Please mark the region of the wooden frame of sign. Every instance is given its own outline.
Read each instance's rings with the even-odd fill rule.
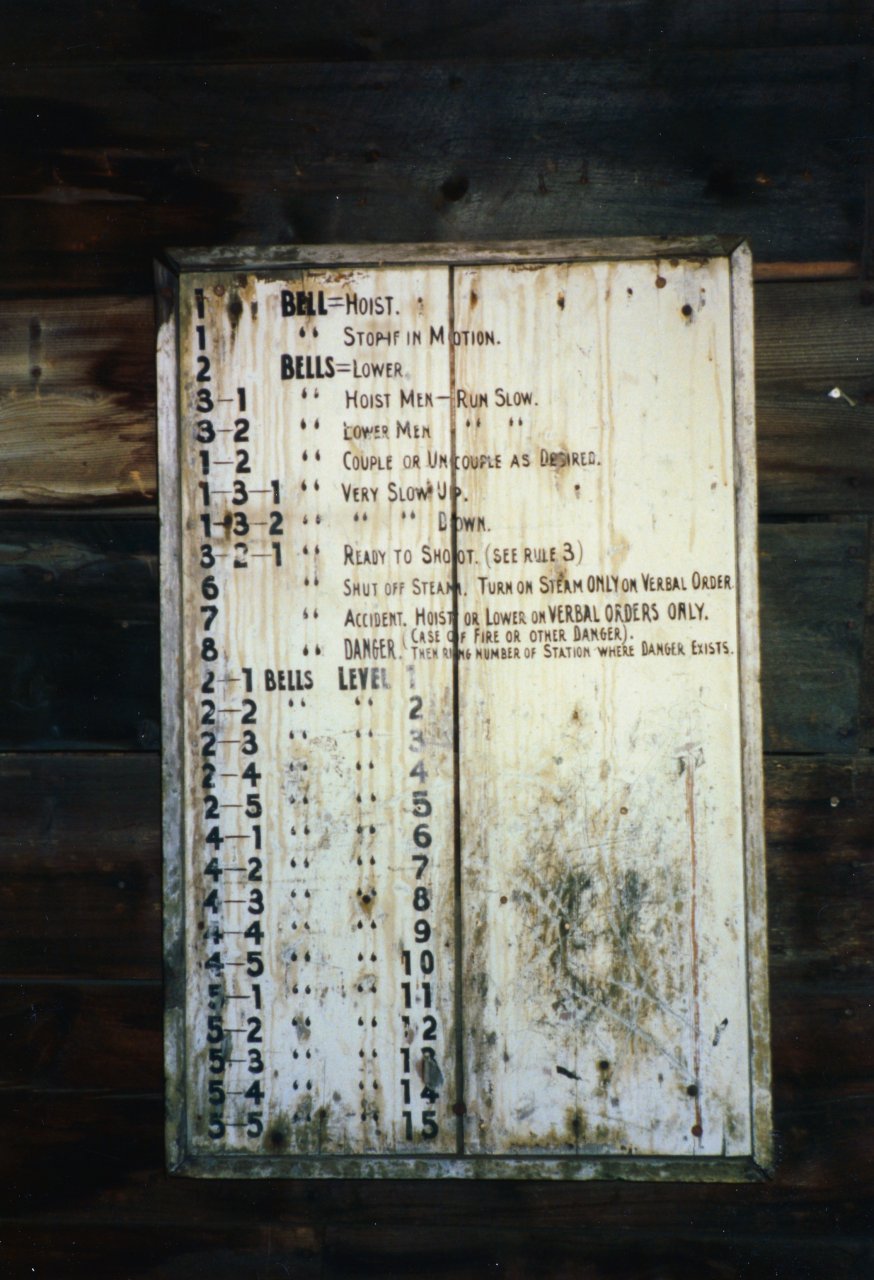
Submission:
[[[169,1167],[198,1176],[732,1179],[758,1178],[770,1163],[770,1087],[760,727],[750,255],[743,242],[697,239],[179,251],[158,268],[164,762],[167,1126]]]

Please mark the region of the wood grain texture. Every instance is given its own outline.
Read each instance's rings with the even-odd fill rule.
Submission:
[[[32,1264],[36,1274],[70,1280],[92,1280],[96,1275],[123,1276],[128,1280],[186,1280],[207,1270],[219,1280],[365,1280],[417,1280],[425,1272],[436,1280],[477,1280],[491,1272],[515,1280],[529,1275],[548,1280],[662,1280],[667,1274],[680,1280],[772,1280],[783,1262],[808,1280],[861,1280],[868,1275],[873,1254],[864,1237],[832,1236],[827,1242],[790,1244],[743,1235],[714,1247],[713,1238],[688,1230],[681,1240],[673,1240],[657,1229],[633,1241],[625,1232],[612,1240],[580,1230],[518,1232],[472,1227],[450,1239],[437,1228],[422,1233],[415,1224],[389,1235],[385,1252],[374,1249],[374,1232],[336,1227],[317,1233],[313,1229],[255,1225],[242,1230],[215,1225],[199,1228],[179,1226],[157,1233],[151,1228],[128,1228],[109,1223],[98,1226],[63,1226],[48,1234],[38,1226],[4,1227],[4,1254],[15,1274],[27,1275]],[[323,1254],[320,1244],[326,1233],[330,1244]]]
[[[0,840],[3,975],[23,981],[160,980],[160,900],[159,767],[155,755],[30,755],[0,758],[0,807],[6,819]],[[874,765],[870,759],[770,759],[766,768],[771,970],[775,1004],[815,988],[839,1002],[845,993],[849,1031],[874,978],[874,929],[868,904],[874,888],[870,833],[874,826]],[[822,1041],[814,1056],[821,1071],[834,1071],[828,1041]],[[775,1061],[786,1044],[780,1018],[774,1017]],[[47,1032],[51,1053],[79,1055]],[[70,1016],[64,1003],[48,1020]],[[21,1069],[10,1063],[8,1079]],[[792,1018],[803,1018],[803,1007]]]
[[[414,1237],[403,1229],[381,1232],[378,1249],[369,1243],[366,1229],[350,1231],[338,1226],[327,1233],[325,1280],[342,1277],[389,1276],[394,1280],[411,1280],[425,1268],[434,1280],[471,1280],[492,1272],[518,1280],[529,1275],[559,1280],[580,1276],[593,1280],[659,1280],[665,1276],[711,1280],[771,1280],[780,1264],[802,1267],[811,1280],[837,1275],[864,1277],[872,1254],[864,1238],[843,1239],[815,1246],[809,1251],[768,1240],[733,1236],[714,1250],[711,1239],[694,1231],[660,1232],[650,1239],[637,1232],[616,1234],[610,1239],[582,1229],[528,1230],[521,1239],[517,1232],[492,1228],[457,1232],[452,1240],[440,1239],[439,1230],[417,1231]]]
[[[315,1228],[328,1221],[341,1228],[371,1232],[374,1255],[386,1249],[386,1237],[399,1228],[409,1233],[412,1248],[416,1230],[452,1231],[451,1237],[494,1229],[519,1246],[528,1231],[546,1227],[559,1233],[574,1221],[591,1233],[637,1232],[666,1231],[680,1238],[685,1230],[714,1244],[724,1232],[759,1232],[798,1239],[839,1232],[864,1235],[874,1176],[870,1139],[870,1100],[855,1097],[779,1105],[775,1118],[780,1160],[774,1181],[754,1187],[652,1185],[645,1195],[631,1184],[616,1184],[614,1194],[603,1184],[539,1184],[526,1193],[515,1183],[477,1184],[476,1189],[433,1179],[419,1195],[410,1179],[377,1185],[369,1182],[243,1184],[235,1182],[205,1184],[165,1175],[160,1137],[163,1100],[149,1095],[117,1097],[87,1093],[20,1091],[6,1092],[0,1100],[1,1170],[6,1188],[4,1218],[21,1215],[27,1224],[49,1229],[58,1221],[73,1225],[113,1222],[119,1226],[254,1226],[261,1222]]]
[[[162,1088],[162,987],[157,981],[128,983],[79,981],[38,981],[28,978],[0,981],[0,1037],[16,1046],[15,1058],[3,1063],[0,1090],[25,1089],[37,1094],[69,1091],[119,1095],[160,1095]],[[874,1010],[870,999],[871,981],[845,974],[815,982],[796,976],[783,965],[778,973],[773,999],[773,1017],[781,1032],[774,1043],[774,1070],[777,1093],[785,1105],[826,1101],[828,1096],[844,1099],[871,1092],[870,1079],[874,1072]],[[823,1052],[826,1045],[835,1065],[826,1079],[823,1070]]]
[[[857,282],[824,282],[815,284],[760,284],[756,290],[756,409],[760,512],[769,513],[870,512],[874,507],[874,307],[862,305]],[[844,396],[830,395],[837,387]]]
[[[2,100],[5,125],[0,205],[0,262],[6,291],[149,290],[152,254],[163,246],[192,244],[458,240],[589,235],[742,232],[759,260],[846,260],[860,257],[862,238],[860,111],[871,77],[864,51],[850,48],[687,53],[671,49],[542,61],[310,64],[218,65],[197,76],[175,62],[7,69]]]
[[[157,570],[157,526],[154,519],[121,519],[41,515],[24,520],[8,515],[0,526],[0,749],[154,749],[160,741]],[[759,527],[765,748],[774,751],[853,751],[858,737],[862,691],[862,659],[867,553],[867,522],[766,524]]]
[[[52,983],[0,981],[0,1037],[16,1046],[15,1057],[0,1068],[0,1090],[25,1087],[36,1091],[81,1090],[160,1094],[163,1084],[162,1061],[162,989],[160,983],[93,983],[69,981]]]
[[[155,749],[160,739],[157,603],[157,526],[154,519],[126,521],[48,518],[6,522],[0,531],[0,687],[0,716],[3,722],[0,741],[61,749],[74,743],[94,747]]]
[[[0,316],[0,504],[8,506],[114,506],[137,511],[156,501],[154,357],[154,308],[151,296],[138,297],[44,298],[6,303]],[[758,285],[755,291],[756,311],[757,435],[760,511],[770,514],[874,511],[874,308],[860,306],[858,285],[850,281],[821,282]],[[839,386],[855,403],[827,394]]]
[[[6,820],[0,833],[3,900],[9,908],[3,919],[3,977],[24,980],[160,980],[160,764],[155,754],[32,753],[0,755],[0,808]],[[869,835],[874,826],[874,762],[868,757],[766,757],[766,828],[770,885],[772,967],[782,982],[813,983],[832,993],[874,977],[874,931],[868,906],[874,868]]]
[[[4,815],[0,857],[4,875],[0,887],[4,923],[4,975],[38,975],[62,980],[85,976],[98,979],[159,980],[161,943],[160,770],[156,755],[50,755],[3,756],[0,771],[0,808]]]
[[[764,743],[766,751],[852,751],[859,734],[863,624],[867,566],[867,521],[851,521],[847,523],[765,524],[759,528],[759,545]]]
[[[588,1280],[661,1280],[665,1276],[713,1280],[772,1280],[784,1263],[809,1280],[866,1280],[873,1255],[864,1237],[830,1237],[827,1242],[785,1242],[734,1235],[729,1244],[689,1230],[676,1240],[656,1229],[633,1240],[626,1233],[609,1239],[573,1229],[525,1232],[470,1227],[450,1240],[436,1228],[422,1233],[415,1223],[390,1236],[384,1252],[375,1246],[376,1231],[330,1228],[328,1250],[323,1254],[313,1229],[270,1226],[228,1229],[219,1224],[199,1229],[178,1227],[164,1231],[108,1225],[54,1228],[49,1234],[41,1226],[4,1227],[4,1256],[12,1269],[9,1274],[27,1276],[32,1264],[36,1274],[69,1280],[122,1275],[128,1280],[186,1280],[206,1270],[220,1280],[300,1280],[357,1280],[372,1276],[387,1280],[416,1280],[424,1272],[438,1280],[477,1280],[491,1272],[517,1280],[528,1275],[557,1280],[583,1276]]]
[[[11,544],[3,528],[5,597],[15,630],[2,664],[36,659],[0,719],[29,741],[92,743],[132,744],[142,708],[157,723],[157,685],[139,689],[141,640],[155,624],[155,593],[132,564],[114,564],[90,534],[63,536],[64,590],[53,595],[52,533],[36,521],[34,554],[19,553],[39,504],[154,511],[151,260],[155,247],[175,243],[552,234],[626,229],[753,230],[762,270],[855,272],[863,220],[862,165],[869,109],[871,12],[855,0],[699,0],[683,7],[650,0],[560,0],[541,6],[440,0],[400,8],[377,0],[278,7],[270,0],[94,5],[88,0],[11,0],[4,8],[0,217],[4,292],[37,300],[3,307],[0,498],[24,508]],[[507,1277],[735,1280],[867,1280],[874,1270],[871,1161],[872,765],[869,748],[874,694],[868,660],[860,703],[867,738],[841,738],[837,756],[769,758],[766,765],[771,959],[779,1163],[773,1183],[754,1188],[415,1184],[197,1184],[163,1174],[156,1009],[160,968],[159,772],[155,755],[15,754],[0,758],[0,845],[3,970],[28,984],[2,991],[5,1099],[0,1269],[16,1277],[190,1280],[194,1277]],[[860,309],[852,276],[838,283],[758,288],[759,478],[763,512],[785,516],[871,514],[871,308]],[[773,534],[767,618],[794,618],[795,641],[768,634],[768,722],[794,750],[811,750],[853,724],[857,562],[858,531],[810,534],[801,586],[790,535]],[[120,694],[116,622],[128,614],[139,628]],[[56,716],[69,654],[77,715]],[[796,685],[803,693],[789,732],[774,711],[792,705]],[[99,636],[100,661],[78,654]],[[837,384],[857,403],[827,398]],[[123,1097],[126,1059],[134,1095]]]
[[[130,1280],[190,1280],[206,1271],[218,1280],[319,1280],[324,1275],[320,1233],[308,1226],[251,1225],[241,1229],[214,1219],[199,1227],[187,1222],[160,1226],[120,1225],[111,1220],[74,1226],[33,1223],[2,1226],[4,1264],[14,1276],[42,1275],[50,1280],[95,1280],[95,1276]]]
[[[870,750],[874,747],[874,522],[869,530],[867,577],[865,601],[865,624],[862,660],[862,679],[860,725],[860,748]]]
[[[230,6],[220,0],[188,0],[184,7],[120,0],[96,14],[88,0],[72,0],[60,9],[49,0],[9,0],[6,6],[9,28],[3,55],[11,64],[32,58],[59,64],[88,62],[98,55],[116,60],[166,57],[168,28],[172,29],[174,56],[204,62],[232,57],[242,60],[381,60],[386,59],[560,57],[633,48],[726,47],[863,43],[872,39],[870,16],[860,4],[835,5],[825,0],[785,0],[777,7],[763,0],[703,0],[680,6],[666,6],[656,0],[592,0],[583,7],[571,0],[557,0],[532,12],[527,5],[499,0],[482,0],[472,8],[466,0],[428,0],[415,6],[387,5],[377,0],[340,0],[329,7],[307,0],[289,11],[268,0],[253,0],[245,6]]]
[[[118,298],[92,299],[76,298],[5,305],[0,320],[0,377],[4,389],[0,401],[0,492],[4,502],[35,504],[46,503],[155,502],[155,468],[153,306],[151,298]]]

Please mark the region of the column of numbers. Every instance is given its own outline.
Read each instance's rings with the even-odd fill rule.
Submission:
[[[429,873],[432,838],[430,823],[432,804],[429,796],[423,724],[423,698],[414,692],[414,670],[409,669],[411,689],[407,709],[407,754],[412,763],[408,770],[410,813],[412,822],[410,859],[416,871],[411,903],[413,913],[412,946],[402,948],[402,1016],[409,1043],[401,1047],[402,1069],[401,1079],[403,1135],[407,1141],[435,1139],[439,1132],[436,1109],[443,1077],[437,1062],[438,1020],[434,1011],[435,956],[433,934],[433,889]],[[414,1025],[411,1012],[421,1010],[421,1020]],[[417,1049],[420,1058],[416,1070],[413,1055]]]
[[[201,668],[198,742],[202,812],[196,840],[202,852],[194,870],[201,875],[200,922],[205,951],[208,1136],[216,1142],[230,1135],[255,1140],[263,1133],[265,1058],[262,989],[266,935],[265,818],[261,792],[259,713],[252,667],[245,666],[245,654],[231,652],[227,591],[259,564],[281,569],[283,528],[280,480],[256,478],[257,435],[248,388],[243,384],[224,397],[215,383],[208,345],[209,319],[203,290],[194,289],[194,436],[196,459],[198,635]]]

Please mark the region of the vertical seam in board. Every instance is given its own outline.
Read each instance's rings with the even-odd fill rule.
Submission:
[[[728,302],[730,322],[731,391],[732,397],[731,432],[734,531],[735,607],[735,635],[738,696],[739,738],[738,744],[741,786],[741,838],[743,914],[745,1005],[747,1028],[747,1079],[750,1132],[750,1153],[754,1156],[755,1096],[753,1073],[753,1034],[751,999],[749,919],[747,779],[744,738],[746,729],[743,704],[744,694],[745,658],[742,635],[743,587],[742,541],[745,536],[743,506],[743,462],[739,440],[740,414],[738,378],[738,361],[741,355],[737,341],[735,312],[737,282],[733,257],[728,257]]]
[[[749,479],[745,452],[750,443],[746,426],[742,419],[747,390],[742,381],[748,376],[748,369],[739,370],[739,362],[746,357],[737,330],[739,319],[738,289],[742,287],[733,253],[727,260],[728,268],[732,392],[732,474],[734,487],[736,605],[735,613],[741,791],[741,834],[743,906],[745,999],[747,1030],[747,1074],[750,1133],[750,1155],[754,1160],[757,1154],[755,1065],[757,1045],[753,1014],[753,968],[750,933],[752,838],[750,827],[750,797],[748,753],[748,726],[745,701],[749,673],[744,634],[744,612],[749,588],[746,547],[753,531],[747,518],[747,484]]]
[[[458,626],[458,614],[460,598],[457,549],[456,420],[456,367],[455,348],[452,338],[455,321],[454,295],[455,287],[455,272],[451,264],[448,269],[449,391],[450,470],[450,536],[452,597],[456,619],[452,646],[453,792],[454,943],[454,961],[455,1087],[454,1112],[456,1116],[456,1156],[464,1156],[464,1127],[465,1109],[463,997],[463,936],[461,862],[460,754],[460,713]]]
[[[748,557],[749,573],[749,611],[754,623],[750,642],[756,679],[753,694],[744,702],[754,753],[747,752],[754,806],[750,809],[755,823],[750,843],[750,876],[755,892],[754,943],[749,959],[751,1009],[755,1007],[758,1034],[752,1059],[754,1102],[753,1152],[757,1165],[767,1172],[773,1164],[770,1006],[770,991],[768,959],[767,874],[764,823],[764,788],[761,702],[759,692],[761,665],[760,649],[757,538],[757,475],[753,453],[755,442],[755,387],[753,374],[754,320],[751,252],[743,245],[733,256],[743,261],[749,321],[746,340],[746,379],[748,452],[746,509],[750,532]]]

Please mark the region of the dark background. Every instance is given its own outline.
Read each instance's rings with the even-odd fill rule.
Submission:
[[[507,1277],[744,1280],[874,1276],[874,937],[874,707],[871,550],[874,513],[874,286],[865,188],[872,161],[872,6],[865,0],[605,0],[306,3],[4,0],[0,81],[0,1275],[14,1277],[259,1277]],[[765,1185],[206,1182],[168,1178],[163,1167],[158,608],[152,257],[164,245],[712,233],[747,234],[756,258],[763,682],[777,1172]]]

